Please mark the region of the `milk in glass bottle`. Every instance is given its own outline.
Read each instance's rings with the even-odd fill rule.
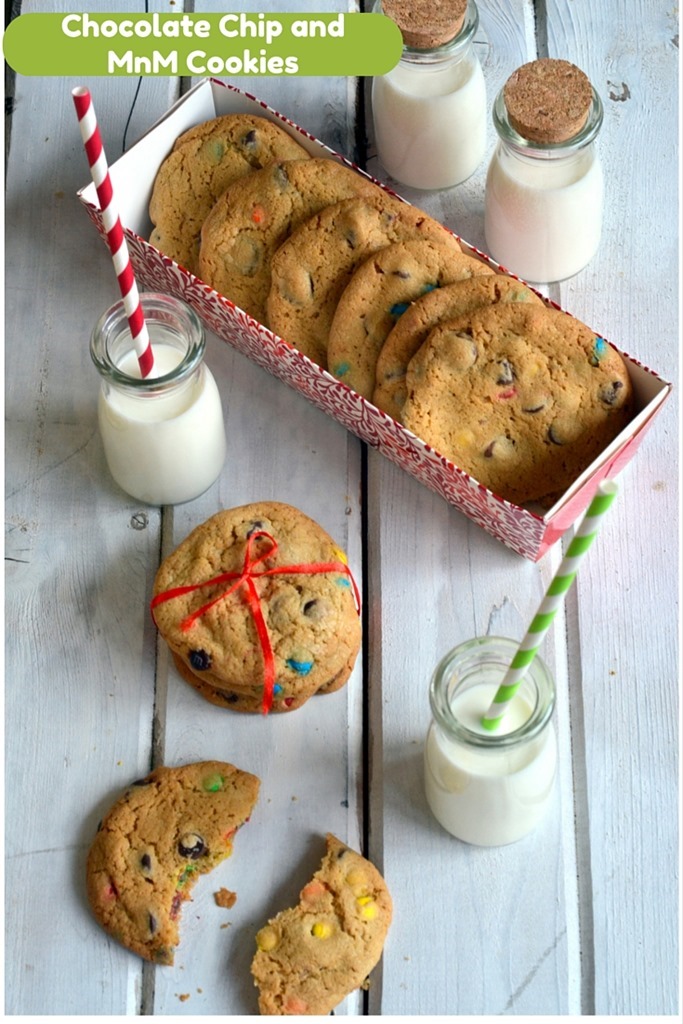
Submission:
[[[196,498],[217,480],[226,457],[226,439],[221,398],[215,380],[204,360],[206,340],[203,326],[193,310],[174,296],[156,293],[142,293],[140,299],[154,355],[154,372],[142,378],[123,301],[117,303],[103,314],[92,332],[90,354],[101,378],[98,406],[98,421],[108,467],[116,483],[133,498],[155,505],[176,504]]]
[[[464,642],[446,655],[438,665],[430,683],[431,723],[427,735],[424,754],[425,791],[429,807],[440,825],[455,837],[475,846],[503,846],[520,840],[538,825],[552,803],[556,776],[557,746],[552,720],[555,698],[554,680],[544,662],[536,655],[496,731],[488,731],[481,723],[519,645],[507,638],[484,636]]]
[[[385,75],[374,79],[372,87],[372,107],[375,138],[379,160],[388,174],[402,184],[420,189],[441,189],[459,184],[472,175],[484,157],[486,140],[486,92],[483,72],[472,43],[478,24],[478,10],[474,0],[380,0],[376,0],[372,11],[385,14],[398,24],[404,40],[403,53],[398,65]]]
[[[604,117],[601,100],[585,74],[568,61],[545,58],[525,64],[511,75],[493,104],[493,120],[499,139],[488,169],[485,196],[485,234],[488,253],[504,267],[532,283],[546,283],[568,279],[588,264],[599,247],[603,213],[603,175],[595,143]]]

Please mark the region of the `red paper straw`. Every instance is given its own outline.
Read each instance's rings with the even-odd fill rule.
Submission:
[[[72,91],[81,134],[90,168],[93,182],[96,188],[108,244],[111,254],[142,377],[148,377],[153,370],[154,364],[153,353],[126,242],[116,204],[108,167],[90,92],[86,87],[76,87]]]

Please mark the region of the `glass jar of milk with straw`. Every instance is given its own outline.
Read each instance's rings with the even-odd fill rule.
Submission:
[[[398,65],[385,75],[374,78],[372,86],[372,109],[375,138],[379,160],[388,174],[402,184],[420,189],[440,189],[457,185],[472,175],[484,157],[486,141],[486,92],[483,72],[472,43],[479,21],[475,0],[450,0],[436,6],[432,0],[376,0],[372,12],[385,14],[398,24],[404,40],[404,48]]]
[[[586,75],[576,66],[565,60],[542,59],[524,65],[512,74],[493,103],[493,122],[499,138],[488,168],[485,191],[485,234],[488,253],[508,270],[533,283],[547,283],[568,279],[587,265],[599,247],[603,215],[603,174],[595,143],[603,121],[603,105]]]
[[[518,643],[505,638],[485,636],[467,641],[449,652],[437,666],[430,684],[431,723],[427,735],[424,757],[425,786],[428,803],[439,823],[453,835],[474,845],[495,846],[513,843],[533,830],[549,807],[554,789],[558,749],[551,719],[556,699],[553,677],[537,653],[597,533],[599,525],[614,500],[618,489],[612,480],[602,480],[580,524],[575,529],[567,550],[523,639]]]
[[[116,483],[132,497],[153,505],[182,503],[200,495],[217,480],[225,461],[226,443],[222,405],[215,379],[204,362],[206,340],[203,326],[194,311],[182,301],[166,294],[142,293],[140,299],[153,356],[153,368],[147,376],[142,376],[123,299],[104,313],[92,331],[90,353],[101,378],[98,405],[98,421],[108,467]]]
[[[552,721],[556,692],[551,674],[539,656],[532,661],[494,730],[481,722],[491,705],[519,645],[507,638],[485,636],[462,643],[444,657],[435,670],[430,685],[431,722],[427,735],[424,754],[425,791],[429,806],[439,823],[452,835],[475,846],[499,846],[516,842],[534,829],[544,815],[552,799],[555,786],[557,747]]]

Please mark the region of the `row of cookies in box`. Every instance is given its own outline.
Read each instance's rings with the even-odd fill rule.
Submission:
[[[363,175],[338,161],[314,158],[283,130],[266,119],[248,115],[225,115],[183,133],[157,174],[150,203],[150,215],[154,228],[149,241],[323,367],[328,367],[328,346],[331,323],[342,292],[355,269],[376,251],[395,243],[428,239],[461,257],[462,266],[482,264],[462,254],[456,238],[428,215],[391,195]]]
[[[494,493],[519,505],[535,501],[547,504],[564,491],[624,427],[631,415],[631,385],[626,364],[617,351],[573,317],[548,307],[533,290],[462,249],[454,236],[420,209],[402,202],[353,169],[337,161],[311,158],[284,130],[263,118],[229,114],[182,134],[158,173],[149,210],[155,226],[151,241],[271,330],[394,418]]]

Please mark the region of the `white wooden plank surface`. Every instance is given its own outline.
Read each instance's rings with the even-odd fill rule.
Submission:
[[[207,745],[262,778],[262,793],[249,827],[240,833],[233,858],[238,900],[229,916],[212,906],[211,884],[188,922],[187,942],[172,971],[155,972],[154,1012],[162,1014],[257,1013],[257,994],[249,972],[256,932],[269,917],[297,901],[300,890],[317,867],[324,851],[324,835],[329,830],[358,849],[362,841],[362,658],[343,691],[311,701],[296,714],[269,717],[239,716],[208,706],[170,671],[164,735],[165,760],[194,759]],[[320,522],[348,552],[351,566],[361,579],[360,444],[338,424],[216,338],[210,361],[224,399],[229,455],[217,492],[175,510],[166,543],[173,545],[215,509],[263,499],[290,502]],[[321,81],[314,110],[305,104],[306,127],[336,148],[346,148],[353,133],[353,106],[349,107],[347,81],[337,79]],[[289,113],[301,93],[300,82],[264,79],[258,97]],[[353,994],[335,1011],[339,1014],[360,1012],[361,995]],[[254,82],[243,78],[232,83],[253,93]],[[217,931],[220,915],[231,925],[221,933]],[[216,5],[194,4],[197,14]],[[180,1003],[177,992],[190,992],[190,998]],[[260,10],[278,9],[276,4],[265,4]],[[186,980],[191,968],[193,984],[189,989]],[[250,5],[236,4],[233,9],[249,9]],[[326,5],[345,10],[346,4]]]
[[[578,944],[567,932],[575,900],[572,844],[562,840],[572,829],[570,762],[567,731],[560,733],[561,769],[557,803],[542,828],[514,848],[479,850],[454,841],[433,819],[424,801],[421,757],[429,716],[427,692],[431,673],[441,656],[458,643],[483,632],[520,638],[549,581],[552,557],[539,567],[521,561],[443,503],[373,454],[370,459],[371,499],[380,511],[381,545],[370,588],[380,596],[376,604],[381,643],[382,715],[384,776],[381,806],[371,806],[371,837],[383,805],[383,858],[389,884],[404,895],[392,939],[402,956],[384,957],[382,1012],[405,1014],[418,1005],[422,1014],[577,1013]],[[481,25],[476,44],[486,79],[489,105],[512,69],[529,58],[526,4],[480,4]],[[486,161],[464,185],[435,194],[396,188],[412,201],[434,213],[460,235],[483,250],[483,191]],[[567,697],[551,637],[545,655],[558,680],[558,718],[567,713]],[[441,900],[432,900],[428,892],[438,878]],[[489,123],[487,157],[494,147],[493,127]],[[409,632],[413,641],[407,650],[398,640]],[[425,933],[434,937],[434,945],[416,939]],[[381,178],[383,169],[375,160],[370,167]]]
[[[543,650],[559,685],[556,725],[560,742],[560,800],[555,812],[535,835],[507,850],[481,851],[458,844],[431,822],[422,796],[420,754],[428,719],[428,676],[441,655],[455,643],[484,631],[521,637],[559,558],[555,551],[536,569],[508,557],[483,535],[372,452],[370,456],[370,499],[380,511],[370,586],[375,595],[370,680],[383,680],[372,734],[383,735],[371,806],[372,851],[381,850],[388,880],[404,897],[392,940],[399,950],[384,957],[382,1012],[405,1014],[418,1005],[421,1013],[669,1013],[677,1007],[677,905],[670,891],[677,877],[676,636],[676,465],[669,438],[676,435],[676,410],[670,407],[621,484],[623,494],[568,605],[567,644],[558,620]],[[548,4],[548,22],[557,35],[548,54],[574,60],[593,77],[607,106],[602,145],[608,188],[605,235],[597,260],[570,283],[549,288],[551,296],[671,380],[677,372],[675,217],[660,193],[674,182],[675,58],[671,25],[662,13],[646,12],[636,43],[623,40],[634,15],[620,3],[602,5],[599,18],[584,5]],[[481,3],[480,48],[490,101],[516,65],[547,53],[535,49],[534,14],[530,3]],[[485,250],[482,225],[485,165],[466,184],[434,196],[399,187],[400,193],[438,215],[462,236]],[[632,69],[644,64],[654,93],[632,95],[630,148],[618,134],[619,102],[608,98],[621,52]],[[639,710],[634,697],[644,678],[658,680],[654,693]],[[451,895],[440,903],[429,898],[434,879],[449,879]],[[648,190],[653,166],[660,168],[657,204]],[[647,934],[656,948],[644,958],[637,934]],[[653,546],[643,534],[643,514],[652,518],[647,535],[663,539]],[[658,39],[658,60],[649,65],[654,40]],[[409,650],[399,642],[409,633],[414,640]],[[426,932],[434,939],[428,946],[416,938]],[[381,166],[371,161],[372,172],[383,178]]]
[[[623,478],[621,498],[600,545],[577,586],[574,654],[570,669],[571,686],[582,692],[587,821],[583,855],[589,855],[593,933],[593,963],[585,980],[596,1014],[657,1014],[674,1008],[678,997],[679,924],[674,896],[678,874],[678,653],[676,645],[676,585],[678,570],[674,525],[677,515],[678,433],[675,403],[671,403],[655,433],[646,438],[637,460]],[[678,204],[676,135],[678,120],[678,91],[672,87],[678,69],[677,16],[663,5],[615,3],[588,12],[587,5],[548,3],[548,33],[550,56],[566,56],[588,70],[606,106],[601,144],[606,186],[605,233],[593,265],[560,290],[560,302],[642,361],[670,379],[677,379],[680,330],[677,315]],[[638,24],[635,37],[628,26]]]
[[[10,338],[29,326],[41,345],[11,348],[8,372],[18,404],[8,403],[8,443],[18,465],[7,464],[17,492],[14,508],[16,556],[34,565],[34,585],[18,560],[13,599],[29,617],[26,634],[16,634],[19,687],[13,687],[9,713],[18,730],[35,736],[37,771],[23,774],[7,808],[14,828],[9,849],[27,872],[42,876],[48,891],[67,895],[53,911],[63,923],[69,961],[86,964],[76,978],[64,972],[65,946],[40,924],[45,907],[37,889],[18,885],[9,907],[20,948],[10,964],[9,1012],[256,1013],[256,991],[248,974],[256,930],[266,919],[294,899],[324,853],[324,834],[328,829],[358,847],[361,840],[361,664],[345,689],[294,715],[266,720],[223,713],[197,698],[161,658],[155,690],[155,638],[147,608],[161,543],[170,548],[217,508],[267,498],[293,502],[322,523],[348,551],[354,571],[361,573],[359,445],[344,429],[212,336],[207,359],[217,378],[225,404],[229,454],[222,480],[199,500],[163,515],[163,539],[158,509],[143,509],[147,529],[132,531],[129,520],[139,509],[108,481],[94,418],[98,383],[87,353],[88,334],[98,314],[117,298],[113,273],[104,249],[73,196],[89,178],[69,95],[72,83],[29,79],[18,83],[8,206],[10,238],[8,289],[24,299],[13,303]],[[154,762],[179,763],[210,757],[225,758],[261,776],[262,800],[217,880],[202,880],[183,916],[183,942],[174,969],[155,971],[109,941],[92,920],[84,903],[83,866],[96,822],[115,794]],[[98,80],[90,83],[110,161],[116,160],[136,82]],[[128,134],[129,144],[174,102],[177,82],[144,79]],[[324,112],[337,111],[334,145],[351,132],[346,80],[329,79],[319,83],[314,130],[323,134]],[[36,204],[35,140],[54,138],[57,126],[58,144],[47,158],[62,199]],[[23,693],[53,645],[59,667],[51,700]],[[222,880],[240,895],[230,914],[214,906],[212,893]],[[10,766],[18,775],[24,748],[10,743]],[[27,397],[44,382],[37,422]],[[37,267],[31,239],[47,237]],[[38,538],[26,552],[25,522]],[[352,996],[338,1012],[357,1009],[360,996]],[[192,984],[188,986],[185,948],[190,950]],[[66,820],[77,835],[64,842]],[[24,462],[27,449],[42,465]],[[81,532],[74,560],[74,526]],[[36,113],[21,117],[29,102]],[[77,280],[89,281],[82,296]]]
[[[83,890],[85,849],[105,806],[127,781],[148,771],[153,705],[154,636],[144,609],[150,570],[158,551],[159,513],[150,508],[144,521],[135,517],[140,509],[108,483],[96,429],[96,391],[86,344],[95,318],[116,296],[110,268],[102,258],[102,245],[80,215],[73,193],[87,178],[87,166],[73,123],[70,89],[77,82],[28,79],[18,82],[6,200],[6,348],[7,582],[6,710],[8,726],[6,777],[7,857],[15,882],[7,891],[7,1013],[135,1012],[140,963],[95,940]],[[135,85],[97,81],[99,117],[106,123],[130,104]],[[146,83],[147,116],[157,117],[171,101],[174,82]],[[122,130],[108,142],[111,161],[120,153]],[[79,964],[78,972],[65,972],[65,962]],[[63,924],[63,940],[55,922]]]
[[[621,481],[621,494],[542,653],[557,675],[560,773],[555,807],[538,832],[514,847],[479,851],[451,839],[429,816],[422,793],[421,746],[428,723],[427,685],[436,661],[455,643],[482,632],[521,636],[560,558],[560,546],[536,566],[519,558],[371,450],[364,487],[359,443],[334,422],[211,335],[207,355],[224,399],[230,453],[221,479],[202,499],[163,514],[127,499],[107,478],[95,418],[97,382],[86,351],[90,326],[117,295],[107,254],[73,195],[88,177],[70,99],[71,80],[19,79],[7,179],[6,307],[7,627],[6,678],[7,1014],[255,1015],[258,1009],[248,970],[254,933],[265,918],[292,901],[319,861],[326,829],[357,845],[369,829],[369,853],[384,870],[394,895],[395,920],[369,995],[370,1014],[666,1015],[678,1008],[677,801],[677,400],[671,400]],[[159,556],[217,507],[263,498],[291,501],[316,518],[347,548],[358,577],[366,555],[368,704],[365,724],[361,665],[345,689],[277,719],[231,715],[200,701],[156,650],[147,605]],[[650,4],[608,0],[603,4],[482,0],[478,45],[491,100],[512,69],[538,52],[572,59],[590,73],[606,104],[601,146],[608,190],[603,243],[590,268],[549,294],[668,380],[677,377],[677,15]],[[202,757],[223,757],[261,775],[262,797],[230,860],[197,887],[183,914],[183,939],[174,969],[152,968],[110,942],[90,917],[83,891],[84,857],[97,821],[117,792],[156,761],[181,762]],[[236,81],[351,157],[362,159],[354,131],[356,83],[350,80],[267,79]],[[464,185],[437,195],[398,190],[483,249],[483,167]],[[97,78],[91,85],[111,162],[119,155],[135,81]],[[181,85],[172,79],[144,79],[127,134],[128,146],[173,102]],[[239,893],[231,912],[216,908],[212,894],[221,884]],[[369,736],[369,806],[363,802],[363,727]],[[90,11],[141,10],[138,2],[82,3]],[[354,10],[346,0],[320,1],[316,10]],[[362,999],[353,995],[336,1013],[363,1013]],[[71,5],[26,3],[22,10],[67,10]],[[369,169],[382,178],[369,137]],[[267,2],[259,10],[293,6]]]

